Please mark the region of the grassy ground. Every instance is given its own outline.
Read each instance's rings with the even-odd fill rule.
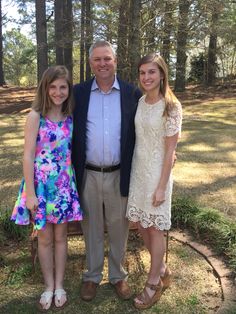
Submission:
[[[179,144],[177,152],[178,154],[178,160],[174,169],[175,176],[176,180],[175,185],[175,194],[189,196],[194,199],[201,205],[218,209],[234,219],[236,218],[236,142],[235,113],[236,97],[229,99],[223,99],[203,102],[198,104],[184,103],[183,101],[184,114],[182,138]]]
[[[221,98],[202,101],[191,100],[182,101],[184,109],[183,134],[178,147],[178,160],[174,169],[176,181],[174,193],[179,196],[184,195],[193,198],[201,204],[218,209],[235,220],[236,214],[235,176],[236,146],[235,141],[236,133],[234,117],[236,98]],[[143,313],[170,313],[174,314],[215,313],[221,301],[221,293],[219,283],[212,272],[212,270],[203,258],[188,248],[171,240],[170,247],[170,264],[174,274],[174,284],[163,296],[159,304]],[[35,313],[35,303],[43,287],[41,275],[38,267],[34,276],[32,272],[27,243],[4,243],[0,241],[1,250],[0,267],[0,313]],[[22,175],[23,133],[26,111],[15,114],[0,114],[0,214],[5,212],[10,213],[14,204]],[[69,240],[69,263],[67,268],[65,285],[70,297],[70,304],[62,313],[139,313],[132,307],[132,301],[124,302],[117,299],[115,294],[107,282],[107,270],[104,271],[104,281],[99,289],[97,298],[91,303],[84,302],[78,297],[81,283],[81,271],[85,266],[85,255],[82,238]],[[131,235],[129,240],[126,265],[130,273],[129,282],[136,293],[144,283],[147,269],[148,261],[147,255],[138,238]]]
[[[171,240],[170,247],[169,264],[171,265],[174,275],[174,281],[172,286],[164,293],[159,304],[148,310],[143,311],[143,313],[183,314],[202,313],[210,314],[215,312],[221,303],[221,289],[218,281],[214,275],[210,266],[206,262],[204,258],[189,248]],[[13,313],[23,313],[28,314],[37,313],[35,305],[43,288],[43,284],[41,274],[37,263],[36,273],[32,275],[28,248],[22,245],[13,251],[11,246],[6,252],[4,259],[6,266],[1,268],[0,279],[0,287],[1,291],[0,302],[0,313],[8,314]],[[105,260],[104,279],[98,289],[97,297],[91,302],[85,302],[80,299],[79,294],[81,283],[81,271],[85,266],[85,254],[84,243],[81,237],[70,238],[69,245],[69,258],[66,273],[65,287],[68,292],[69,300],[69,305],[62,312],[72,314],[76,313],[80,314],[95,313],[107,314],[120,313],[140,313],[132,306],[132,300],[128,301],[122,301],[118,299],[113,289],[107,281],[107,257]],[[140,288],[144,285],[148,268],[149,260],[141,241],[136,234],[130,233],[126,266],[130,274],[129,281],[134,293],[139,292]]]
[[[174,168],[175,179],[175,185],[174,190],[175,194],[189,196],[204,206],[213,207],[225,213],[235,220],[236,216],[236,132],[234,115],[235,111],[236,98],[222,98],[218,100],[213,100],[191,104],[191,101],[182,101],[184,110],[184,114],[182,138],[177,148],[178,159]],[[23,131],[26,113],[23,111],[17,114],[0,114],[0,151],[0,211],[11,210],[15,200],[22,175]]]
[[[10,115],[0,115],[0,126],[1,124],[0,133],[0,174],[0,212],[9,211],[11,210],[14,204],[22,175],[22,168],[23,146],[23,131],[25,120],[26,115],[24,114]]]

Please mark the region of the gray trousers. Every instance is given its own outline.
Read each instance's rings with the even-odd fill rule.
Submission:
[[[109,243],[108,266],[108,273],[109,281],[113,284],[120,280],[127,278],[127,273],[123,267],[123,263],[125,254],[128,235],[129,225],[128,221],[126,217],[127,197],[122,197],[120,194],[120,170],[108,173],[103,173],[85,169],[83,181],[83,185],[80,197],[81,201],[81,206],[84,211],[84,219],[82,222],[82,228],[85,240],[86,252],[87,271],[83,275],[83,281],[91,281],[98,283],[102,280],[102,276],[104,261],[104,226],[106,223]]]

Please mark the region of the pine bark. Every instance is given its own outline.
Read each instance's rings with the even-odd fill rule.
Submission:
[[[55,20],[55,36],[56,64],[59,65],[63,65],[64,63],[64,50],[63,31],[64,22],[63,11],[63,1],[59,0],[55,0],[54,2]]]
[[[81,0],[81,26],[80,35],[81,39],[80,40],[80,82],[84,82],[85,66],[84,68],[85,60],[85,0]]]
[[[162,57],[163,57],[167,64],[169,64],[170,59],[171,43],[171,33],[173,26],[173,21],[172,23],[173,16],[173,12],[174,6],[173,1],[168,1],[166,0],[165,3],[165,8],[163,26],[162,44],[161,53]]]
[[[85,21],[85,37],[86,39],[85,44],[86,62],[86,80],[88,80],[91,76],[91,69],[89,63],[89,49],[92,43],[93,39],[93,34],[92,21],[91,2],[90,0],[86,0],[85,3],[86,16]]]
[[[141,0],[132,0],[130,1],[129,24],[129,36],[128,55],[129,59],[130,71],[128,79],[131,82],[137,82],[137,66],[140,59],[141,44],[140,33],[140,16],[141,6],[142,8]]]
[[[128,19],[129,11],[129,2],[122,1],[120,2],[119,15],[118,33],[117,48],[117,55],[118,63],[117,72],[120,78],[124,80],[127,80],[127,75],[129,67],[128,64],[128,25],[129,17]]]
[[[5,84],[4,74],[3,65],[3,43],[2,26],[2,4],[1,0],[0,1],[0,86],[6,85]]]
[[[215,84],[216,74],[216,69],[217,67],[216,62],[217,56],[216,58],[217,50],[217,39],[216,24],[218,20],[219,14],[218,12],[213,12],[212,15],[212,22],[210,36],[208,50],[207,70],[206,82],[208,86],[211,86]]]
[[[72,0],[67,0],[63,2],[64,4],[64,8],[63,12],[64,18],[64,30],[63,34],[64,40],[64,64],[67,68],[71,74],[72,78],[74,76],[72,75],[73,69],[73,60],[72,56],[73,46],[73,24],[72,5]]]
[[[187,61],[186,49],[188,34],[188,16],[190,5],[190,1],[188,0],[179,0],[179,20],[178,24],[177,41],[177,53],[176,72],[175,91],[179,91],[180,92],[185,90],[186,78],[185,79],[186,71],[186,59]]]

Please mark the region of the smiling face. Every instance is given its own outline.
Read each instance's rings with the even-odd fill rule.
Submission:
[[[112,51],[110,47],[106,46],[102,47],[98,47],[94,49],[91,54],[89,61],[90,63],[91,69],[96,77],[97,82],[101,82],[106,81],[106,82],[113,81],[116,70],[117,62],[116,58]]]
[[[57,106],[63,106],[61,105],[65,102],[69,95],[69,87],[67,82],[66,79],[62,78],[58,78],[60,79],[57,79],[51,83],[50,83],[49,87],[48,92],[49,97],[53,104]]]
[[[163,75],[159,68],[157,64],[153,62],[149,62],[149,63],[142,64],[139,68],[139,79],[141,86],[146,93],[151,92],[157,89],[159,90],[160,86],[160,82],[162,78],[163,80]]]

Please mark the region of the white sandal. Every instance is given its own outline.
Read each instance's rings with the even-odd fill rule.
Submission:
[[[66,296],[67,294],[65,290],[61,288],[62,289],[56,289],[54,293],[54,301],[56,308],[60,308],[61,309],[65,307],[63,306],[65,306],[67,302],[67,298]],[[65,301],[62,305],[61,302],[62,296],[65,296]]]
[[[53,298],[53,291],[45,291],[41,294],[39,302],[37,304],[38,309],[42,312],[45,312],[49,310],[51,306]]]

